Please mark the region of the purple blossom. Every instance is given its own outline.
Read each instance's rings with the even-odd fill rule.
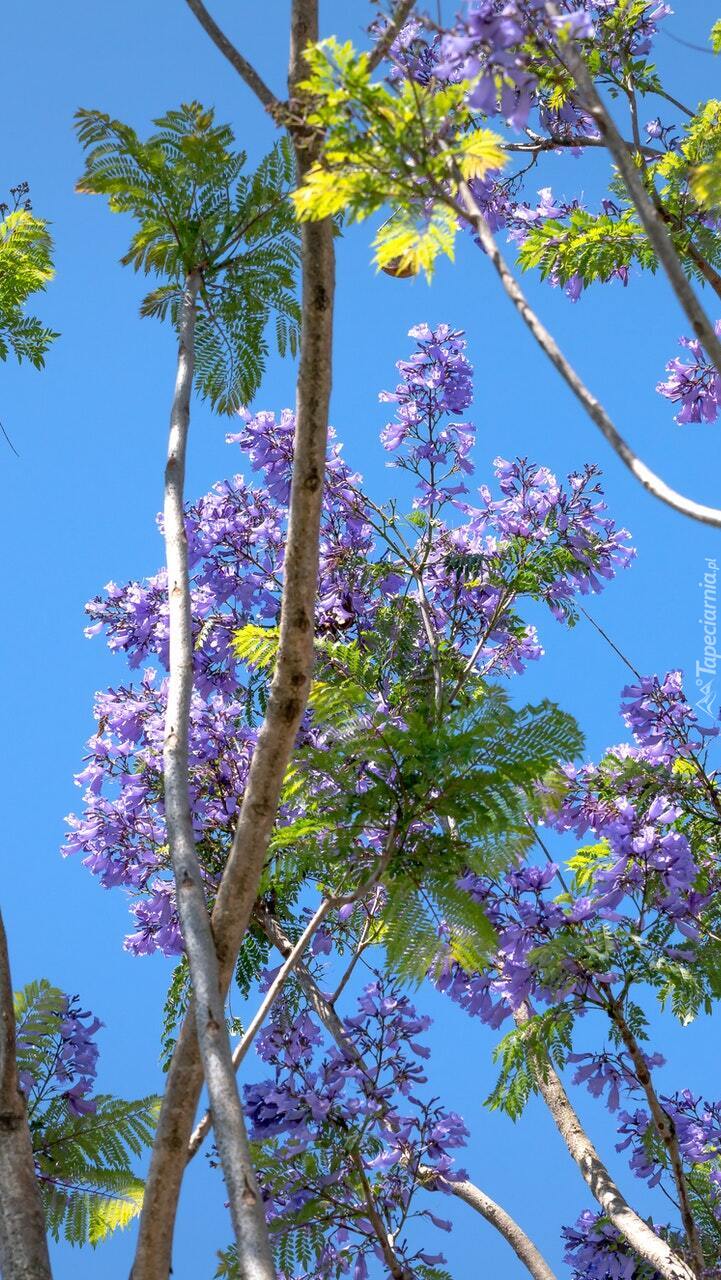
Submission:
[[[656,389],[658,393],[681,407],[673,419],[681,425],[692,423],[711,423],[717,421],[721,399],[721,376],[709,360],[699,340],[681,336],[680,343],[690,354],[690,360],[685,361],[678,356],[665,365],[669,378],[658,383]],[[717,321],[714,327],[716,333],[721,336],[721,321]]]

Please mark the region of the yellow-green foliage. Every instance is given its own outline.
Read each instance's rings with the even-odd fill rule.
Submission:
[[[308,124],[324,133],[323,151],[292,198],[301,221],[341,215],[357,222],[390,205],[393,213],[379,229],[373,242],[378,268],[392,266],[398,271],[423,272],[430,278],[439,253],[452,257],[458,221],[454,207],[460,181],[481,178],[506,164],[500,137],[486,129],[476,128],[466,104],[468,83],[427,87],[406,80],[390,88],[385,82],[373,82],[367,53],[357,53],[352,44],[328,39],[311,48],[306,56],[312,73],[302,87],[313,99]]]

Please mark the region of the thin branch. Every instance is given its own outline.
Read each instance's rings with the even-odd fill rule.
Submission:
[[[620,134],[612,117],[596,88],[585,62],[573,38],[568,38],[557,49],[558,55],[574,79],[584,100],[584,105],[592,117],[614,160],[635,206],[650,243],[665,271],[673,292],[687,317],[695,335],[702,343],[712,363],[721,375],[721,342],[712,323],[701,306],[687,277],[671,238],[650,197],[633,156]],[[552,19],[560,17],[553,0],[546,0],[545,10]]]
[[[704,1255],[690,1202],[689,1188],[685,1174],[674,1121],[662,1106],[654,1087],[650,1071],[643,1053],[625,1017],[621,1006],[617,1000],[611,999],[608,1005],[609,1016],[617,1029],[633,1063],[635,1074],[644,1091],[658,1135],[667,1152],[676,1189],[682,1222],[697,1275],[703,1277],[705,1270]]]
[[[281,108],[281,104],[252,65],[240,52],[225,34],[212,17],[202,0],[185,0],[189,7],[212,41],[256,96],[269,114],[275,119]]]
[[[473,1183],[467,1180],[450,1180],[438,1175],[433,1168],[421,1165],[418,1173],[428,1181],[428,1186],[439,1186],[447,1193],[454,1195],[478,1213],[503,1236],[534,1280],[556,1280],[555,1275],[541,1253],[519,1225],[504,1209]]]
[[[19,1088],[16,1051],[16,1030],[11,972],[4,924],[0,915],[0,1268],[4,1280],[51,1280],[44,1216],[35,1170],[31,1135],[24,1098]]]
[[[370,54],[368,60],[368,72],[373,72],[389,51],[393,43],[410,16],[415,4],[415,0],[399,0],[396,9],[392,17]]]
[[[721,510],[698,503],[675,491],[640,460],[620,434],[602,404],[586,386],[576,371],[563,354],[555,340],[531,307],[524,293],[506,262],[484,217],[467,183],[461,182],[459,186],[461,202],[452,202],[453,209],[471,225],[498,275],[505,291],[538,344],[621,460],[636,478],[653,496],[687,517],[721,528]]]
[[[230,1203],[230,1209],[242,1272],[250,1280],[274,1280],[275,1273],[262,1201],[254,1174],[225,1020],[224,998],[221,992],[216,949],[207,908],[203,876],[197,856],[189,792],[189,727],[193,682],[193,637],[187,537],[185,529],[184,486],[195,351],[195,326],[200,274],[192,271],[185,284],[180,319],[177,373],[171,413],[166,471],[163,531],[166,551],[168,591],[169,666],[163,764],[164,801],[169,847],[175,882],[178,914],[190,971],[197,1037],[215,1123],[216,1138]]]
[[[410,1280],[410,1272],[403,1266],[395,1252],[388,1232],[378,1210],[373,1192],[367,1177],[360,1154],[354,1147],[349,1153],[350,1160],[357,1173],[360,1182],[363,1197],[371,1224],[378,1240],[388,1269],[394,1280]]]
[[[630,1206],[611,1176],[595,1147],[586,1133],[558,1075],[547,1056],[534,1072],[538,1089],[570,1154],[588,1187],[604,1213],[636,1253],[647,1262],[666,1280],[696,1280],[693,1272],[682,1258],[677,1255]],[[514,1014],[517,1025],[522,1027],[533,1017],[528,1006],[523,1006]]]

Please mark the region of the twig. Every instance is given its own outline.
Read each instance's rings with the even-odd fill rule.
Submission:
[[[223,55],[230,63],[259,100],[267,112],[274,118],[281,109],[282,105],[249,61],[245,58],[213,19],[202,0],[186,0],[187,4],[210,38]]]
[[[410,16],[415,4],[415,0],[399,0],[396,9],[392,17],[370,54],[368,60],[368,69],[371,73],[380,63],[387,54],[400,31]]]

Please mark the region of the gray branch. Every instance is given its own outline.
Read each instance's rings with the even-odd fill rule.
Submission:
[[[193,642],[191,600],[184,504],[184,486],[194,368],[196,305],[201,282],[198,272],[191,272],[185,283],[180,317],[177,373],[171,412],[165,478],[164,522],[168,591],[169,661],[164,747],[164,804],[170,855],[175,879],[177,907],[190,972],[197,1037],[213,1115],[217,1144],[226,1184],[241,1270],[246,1280],[274,1280],[275,1273],[263,1206],[253,1169],[225,1020],[224,998],[220,986],[217,955],[208,912],[203,878],[196,851],[189,791],[189,724],[193,682]]]
[[[560,1134],[589,1189],[604,1213],[639,1257],[644,1259],[666,1280],[696,1280],[694,1273],[682,1258],[677,1255],[629,1205],[584,1129],[550,1060],[546,1058],[542,1066],[535,1071],[536,1083]],[[526,1025],[532,1015],[528,1008],[521,1008],[515,1015],[518,1026]]]
[[[498,275],[505,291],[538,344],[621,460],[648,492],[675,510],[699,522],[721,527],[721,510],[697,502],[675,491],[640,460],[620,434],[604,407],[586,385],[562,352],[551,334],[533,310],[504,258],[488,225],[467,183],[459,182],[461,201],[452,203],[455,211],[471,225]]]
[[[446,1191],[456,1196],[479,1214],[503,1236],[534,1280],[556,1280],[555,1274],[533,1242],[514,1219],[499,1205],[474,1184],[466,1180],[448,1180],[438,1176],[432,1168],[421,1166],[419,1172],[437,1185],[442,1185]]]
[[[556,52],[573,77],[582,96],[584,107],[588,110],[616,164],[651,244],[666,274],[674,294],[686,315],[695,335],[701,342],[717,370],[721,375],[721,342],[689,282],[666,226],[645,186],[632,152],[623,139],[595,84],[575,41],[571,38],[558,43]],[[545,9],[552,19],[560,15],[552,0],[546,0]]]
[[[415,0],[399,0],[396,8],[388,24],[369,55],[368,68],[371,73],[386,56],[399,33],[408,20],[415,5]]]
[[[281,104],[252,65],[240,52],[225,34],[212,17],[202,0],[185,0],[189,7],[212,41],[256,96],[269,114],[273,117],[280,110]]]
[[[47,1245],[44,1215],[35,1169],[32,1143],[25,1100],[19,1088],[16,1053],[16,1031],[12,982],[5,928],[0,914],[0,1271],[4,1280],[51,1280],[51,1271]]]

